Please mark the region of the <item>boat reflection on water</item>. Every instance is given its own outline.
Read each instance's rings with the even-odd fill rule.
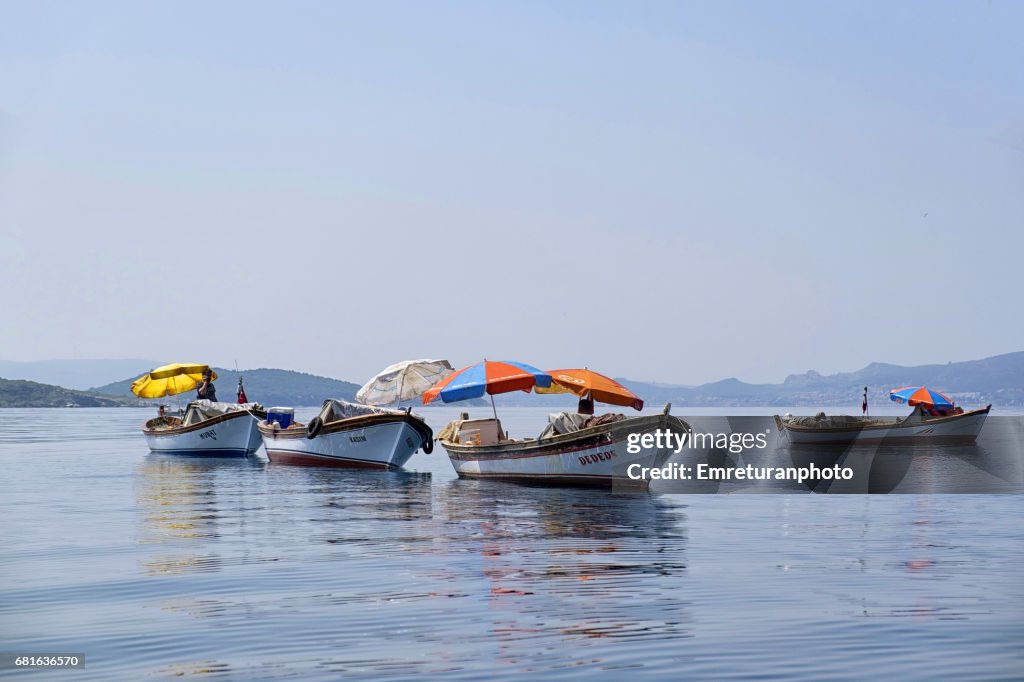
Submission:
[[[554,488],[549,486],[467,479],[458,479],[448,482],[443,499],[443,512],[447,519],[463,521],[477,518],[502,525],[511,533],[528,530],[530,536],[541,540],[558,538],[583,541],[606,538],[653,538],[680,540],[685,537],[680,522],[685,516],[682,508],[644,492],[611,495],[586,488]]]
[[[966,494],[1016,492],[1024,491],[1024,476],[1021,459],[1011,449],[972,445],[952,446],[946,445],[885,446],[852,446],[840,452],[808,451],[804,448],[780,448],[781,453],[788,456],[794,467],[808,467],[812,464],[821,469],[837,466],[849,469],[853,474],[849,480],[838,480],[813,477],[801,482],[804,488],[815,492],[838,493],[961,493]]]
[[[433,509],[431,474],[398,470],[377,470],[330,467],[287,467],[267,466],[267,499],[270,540],[293,548],[292,559],[306,555],[318,561],[324,556],[323,544],[332,545],[328,554],[332,561],[345,562],[345,570],[381,571],[376,562],[398,555],[406,556],[428,552],[433,543],[432,525]]]
[[[259,462],[237,459],[180,458],[170,455],[150,453],[137,468],[136,505],[140,512],[137,540],[140,544],[186,546],[194,544],[197,548],[208,549],[221,537],[220,520],[225,511],[238,504],[238,500],[224,500],[225,492],[230,499],[234,486],[224,486],[226,480],[237,475],[239,469],[251,471],[262,466]],[[160,575],[208,572],[221,570],[221,555],[213,552],[185,552],[152,555],[141,561],[149,575]],[[230,523],[244,529],[244,522],[233,518]],[[237,527],[231,533],[239,533]]]
[[[274,467],[276,477],[288,476],[287,488],[302,487],[312,507],[320,511],[310,520],[335,521],[355,521],[359,519],[378,521],[425,521],[432,518],[431,473],[400,470],[372,470],[318,467],[298,467],[286,469]],[[366,528],[357,526],[351,529],[365,535]]]
[[[837,465],[852,470],[854,476],[848,480],[809,479],[802,483],[805,487],[816,492],[853,493],[989,493],[1024,491],[1024,462],[1022,458],[1022,419],[1018,417],[996,417],[989,419],[976,444],[955,445],[923,442],[911,445],[849,445],[838,448],[816,448],[812,446],[780,446],[779,451],[797,467],[815,465],[820,468]]]
[[[219,537],[217,529],[217,504],[210,465],[217,463],[212,460],[193,459],[185,460],[150,454],[137,468],[138,476],[135,491],[135,503],[141,513],[137,543],[162,545],[194,540],[201,544]],[[154,576],[192,572],[204,572],[218,569],[220,558],[216,554],[186,553],[151,556],[141,561],[146,573]]]
[[[496,655],[509,661],[539,657],[527,643],[538,637],[557,636],[578,647],[591,638],[688,637],[690,619],[685,598],[686,556],[685,509],[675,500],[645,494],[621,495],[596,494],[592,489],[532,487],[497,481],[458,480],[449,484],[440,503],[444,534],[442,547],[463,553],[465,560],[446,562],[447,580],[461,586],[481,600]],[[667,592],[657,587],[665,576],[679,579],[679,589]]]

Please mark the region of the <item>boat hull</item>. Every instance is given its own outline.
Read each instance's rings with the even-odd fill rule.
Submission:
[[[326,423],[314,439],[307,438],[305,426],[299,423],[286,430],[261,422],[258,426],[269,460],[274,463],[309,466],[330,466],[355,468],[394,469],[402,467],[420,447],[432,447],[432,435],[425,423],[417,417],[409,415],[374,415],[369,417],[359,417]]]
[[[160,453],[206,457],[246,457],[258,449],[262,441],[256,426],[257,420],[248,412],[242,411],[228,414],[191,425],[156,430],[147,426],[142,429],[151,451]]]
[[[690,429],[685,422],[669,415],[638,417],[541,440],[511,442],[488,446],[480,446],[441,441],[458,475],[463,478],[494,479],[562,485],[607,487],[617,483],[636,487],[646,487],[649,481],[630,479],[626,473],[629,466],[636,463],[644,467],[660,466],[672,452],[671,448],[643,448],[637,453],[629,453],[627,439],[631,433],[644,434],[658,430],[683,433]]]
[[[793,445],[865,445],[974,444],[992,406],[952,416],[880,424],[827,428],[803,427],[789,424],[776,415],[775,419],[779,430]]]

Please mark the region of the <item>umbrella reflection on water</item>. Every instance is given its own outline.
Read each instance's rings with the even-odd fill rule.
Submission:
[[[593,638],[668,637],[687,636],[686,601],[677,594],[645,589],[646,576],[686,578],[684,510],[672,501],[648,495],[613,495],[586,489],[527,487],[498,482],[457,480],[449,483],[442,510],[448,536],[445,545],[466,546],[473,561],[447,579],[473,587],[471,591],[485,601],[501,657],[513,659],[527,654],[515,642],[558,633],[565,641],[577,643]]]

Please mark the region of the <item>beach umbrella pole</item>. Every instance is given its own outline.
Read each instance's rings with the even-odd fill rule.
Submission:
[[[492,411],[494,415],[494,417],[496,421],[498,420],[496,412],[495,402],[494,399],[493,394],[489,394],[492,405]]]

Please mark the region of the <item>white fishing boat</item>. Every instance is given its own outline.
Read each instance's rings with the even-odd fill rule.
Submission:
[[[567,413],[551,416],[551,424],[539,438],[510,439],[497,419],[460,420],[450,423],[438,437],[459,476],[465,478],[484,478],[572,485],[607,486],[618,483],[644,488],[649,481],[629,479],[627,471],[634,463],[648,468],[661,466],[672,453],[672,447],[656,448],[634,447],[635,453],[630,453],[627,441],[630,434],[667,433],[684,434],[691,429],[685,422],[669,414],[667,409],[659,415],[631,417],[608,415],[596,417]]]
[[[256,403],[236,404],[197,400],[189,403],[183,417],[160,416],[147,421],[143,427],[143,432],[150,449],[154,452],[200,456],[225,457],[244,457],[256,451],[262,442],[256,424],[267,415],[262,407]]]
[[[629,477],[630,467],[635,464],[645,467],[661,466],[673,450],[667,445],[669,434],[683,434],[691,430],[685,422],[669,414],[670,404],[658,415],[627,418],[617,414],[593,415],[593,400],[642,410],[643,402],[636,395],[614,380],[585,368],[553,370],[549,373],[518,361],[483,361],[446,376],[423,394],[424,404],[439,398],[446,403],[491,395],[493,418],[470,420],[466,414],[446,426],[438,437],[458,475],[465,478],[486,478],[555,484],[608,486],[619,483],[635,487],[647,487],[646,476],[637,480]],[[569,392],[581,397],[576,413],[565,412],[550,415],[548,427],[536,438],[512,439],[502,428],[493,399],[494,394],[531,389],[546,392]],[[644,447],[627,443],[631,435],[642,436],[660,430],[665,447]]]
[[[774,416],[779,431],[790,443],[800,445],[908,445],[928,443],[933,444],[973,444],[977,437],[991,408],[989,404],[986,408],[940,416],[929,415],[921,406],[917,406],[911,414],[902,418],[871,418],[840,415],[829,417],[822,413],[812,417]]]
[[[307,424],[292,422],[282,425],[280,421],[262,421],[257,425],[270,462],[303,465],[390,469],[402,467],[415,452],[421,448],[428,453],[433,449],[433,432],[423,419],[407,410],[386,409],[339,400],[328,399],[319,414]]]

